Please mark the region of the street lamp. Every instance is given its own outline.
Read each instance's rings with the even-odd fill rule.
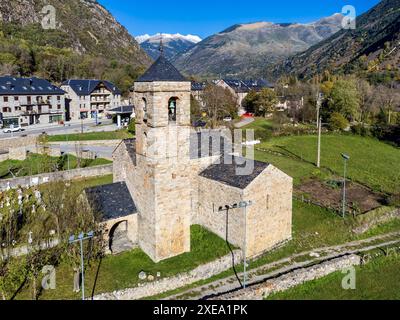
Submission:
[[[347,167],[347,163],[350,159],[350,156],[345,154],[342,154],[342,158],[344,159],[344,173],[343,188],[343,192],[342,209],[342,214],[343,218],[345,218],[346,210],[346,181]]]
[[[227,205],[224,207],[220,206],[218,212],[222,212],[226,211],[227,213],[232,209],[244,209],[244,243],[243,247],[244,265],[244,272],[243,289],[245,289],[247,284],[247,208],[253,205],[255,203],[251,201],[241,201],[241,202],[233,204],[234,205]]]
[[[92,230],[85,235],[83,232],[79,234],[79,235],[76,239],[75,235],[71,235],[69,239],[69,244],[74,244],[72,243],[80,242],[81,264],[82,284],[82,300],[85,300],[85,296],[84,277],[84,267],[83,248],[83,241],[86,240],[90,239],[94,237],[94,233]]]

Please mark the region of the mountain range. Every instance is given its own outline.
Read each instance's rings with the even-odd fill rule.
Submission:
[[[334,73],[340,72],[345,73],[362,72],[367,73],[383,71],[394,71],[400,69],[400,0],[382,0],[380,3],[356,19],[356,29],[341,30],[330,37],[312,47],[304,52],[295,55],[276,65],[273,70],[266,70],[266,74],[276,78],[282,75],[293,74],[302,77],[309,77],[322,72],[327,71]]]
[[[157,59],[160,53],[160,44],[162,39],[165,57],[170,60],[174,60],[176,56],[181,54],[185,52],[191,48],[202,40],[200,37],[193,35],[169,34],[159,34],[161,33],[152,36],[148,35],[137,36],[136,39],[149,56],[153,59]]]
[[[95,0],[70,0],[66,1],[56,0],[1,0],[0,5],[0,73],[27,76],[37,75],[59,83],[70,77],[101,77],[114,82],[122,86],[128,87],[128,81],[133,81],[136,75],[151,64],[151,60],[134,38],[112,15],[112,14]],[[49,21],[56,22],[49,29],[46,24]]]
[[[248,24],[237,24],[217,34],[211,36],[198,43],[184,53],[176,56],[174,62],[178,69],[188,75],[194,75],[204,77],[222,76],[227,77],[245,77],[261,75],[264,69],[272,66],[279,61],[296,53],[304,51],[340,30],[343,17],[340,13],[309,24],[260,22]]]

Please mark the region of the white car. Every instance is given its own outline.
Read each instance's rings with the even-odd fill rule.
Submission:
[[[5,133],[8,133],[21,132],[25,130],[20,126],[11,126],[13,127],[6,128],[2,131]]]

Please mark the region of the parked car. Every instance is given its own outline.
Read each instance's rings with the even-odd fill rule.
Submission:
[[[21,132],[25,130],[20,126],[19,125],[17,126],[12,126],[8,128],[6,128],[2,131],[5,133],[8,133]]]
[[[232,117],[228,117],[230,116],[226,117],[222,120],[225,122],[229,122],[233,121]]]

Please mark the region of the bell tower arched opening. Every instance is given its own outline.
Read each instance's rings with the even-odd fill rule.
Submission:
[[[169,99],[168,104],[168,118],[169,122],[176,123],[177,117],[177,110],[178,98],[174,97],[173,97]]]

